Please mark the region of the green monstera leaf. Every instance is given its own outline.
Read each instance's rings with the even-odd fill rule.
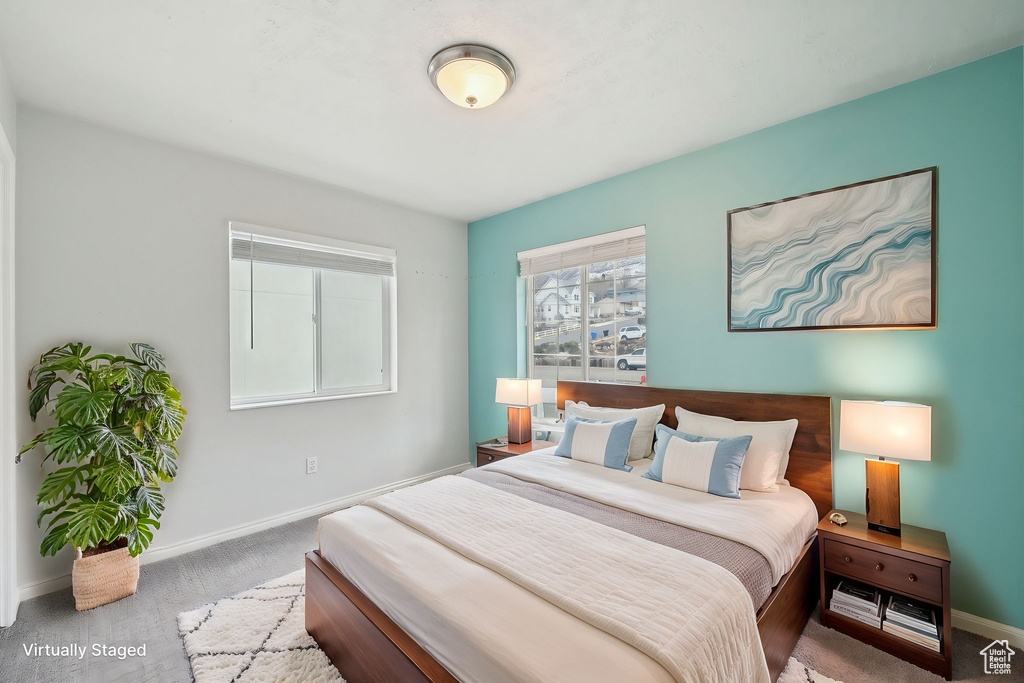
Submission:
[[[88,426],[103,422],[113,405],[116,396],[115,392],[108,390],[94,391],[86,387],[72,385],[63,389],[57,397],[55,411],[59,420],[63,423],[70,423],[80,426]]]
[[[69,541],[77,547],[83,548],[96,547],[109,538],[118,516],[119,506],[113,501],[84,496],[68,505],[68,529],[67,533]]]
[[[142,343],[132,343],[130,346],[133,353],[139,360],[154,370],[164,370],[164,359],[162,355],[155,350],[152,346]]]
[[[136,491],[135,497],[136,504],[141,512],[158,518],[164,510],[165,505],[165,501],[164,497],[156,486],[147,486],[140,486]]]
[[[62,498],[68,498],[75,492],[79,484],[87,481],[93,468],[87,465],[76,467],[68,467],[59,469],[51,473],[43,480],[37,500],[38,503],[49,503]]]
[[[96,433],[94,425],[84,427],[76,424],[65,424],[46,431],[42,436],[49,449],[49,456],[59,463],[63,463],[78,459],[92,450],[93,446],[92,436]]]
[[[65,546],[69,544],[68,531],[68,523],[62,523],[50,527],[49,532],[44,538],[41,544],[40,551],[42,556],[54,555]]]
[[[139,476],[131,461],[117,458],[106,458],[95,480],[95,484],[101,493],[110,496],[115,496],[124,494],[140,484]]]
[[[103,425],[96,425],[91,434],[95,449],[100,453],[118,458],[124,458],[130,454],[138,452],[142,446],[141,442],[137,439],[131,427],[127,425],[113,428]]]

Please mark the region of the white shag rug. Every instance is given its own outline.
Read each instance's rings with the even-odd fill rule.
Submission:
[[[806,666],[797,660],[791,657],[787,665],[775,683],[841,683],[818,672]]]
[[[178,615],[179,632],[191,664],[194,680],[199,683],[345,683],[338,671],[304,629],[304,570],[300,570],[238,594]]]
[[[179,632],[191,664],[195,683],[344,683],[344,679],[306,631],[304,625],[304,570],[300,570],[238,594],[178,615]],[[816,672],[791,658],[776,683],[841,683]]]

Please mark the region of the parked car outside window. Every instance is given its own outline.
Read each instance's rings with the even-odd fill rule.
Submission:
[[[646,369],[646,349],[642,348],[634,351],[630,354],[620,357],[617,362],[618,369],[625,370]]]
[[[619,329],[620,340],[642,339],[646,337],[646,328],[641,326],[629,326]]]

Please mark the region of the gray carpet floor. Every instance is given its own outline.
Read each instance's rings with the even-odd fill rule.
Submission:
[[[316,547],[316,518],[310,518],[225,542],[184,555],[142,566],[137,594],[87,612],[76,612],[71,588],[22,602],[14,625],[0,631],[0,681],[7,683],[69,683],[73,682],[102,683],[184,683],[192,680],[191,671],[177,628],[177,615],[303,567],[305,552]],[[65,645],[72,644],[146,645],[146,657],[134,659],[96,658],[88,654],[81,660],[54,657],[27,658],[22,643]]]
[[[15,625],[0,631],[0,681],[21,683],[76,682],[98,683],[183,682],[191,681],[190,667],[177,632],[176,615],[303,567],[303,554],[316,545],[316,518],[310,518],[142,567],[138,594],[88,612],[76,612],[70,588],[22,603]],[[844,683],[937,683],[943,680],[819,624],[815,614],[807,626],[793,656],[811,668]],[[66,645],[72,644],[146,645],[146,658],[117,660],[86,655],[82,660],[54,657],[26,657],[23,643]],[[979,652],[989,641],[981,637],[954,629],[954,681],[992,681],[994,677],[984,676]],[[1024,657],[1012,675],[997,678],[1001,681],[1024,681]]]
[[[942,683],[944,679],[833,630],[822,626],[816,611],[809,621],[792,655],[806,666],[843,683]],[[1010,675],[994,676],[984,674],[983,661],[979,653],[991,640],[982,636],[955,629],[953,633],[953,681],[977,683],[997,681],[1004,683],[1024,681],[1024,662],[1012,661],[1014,672]]]

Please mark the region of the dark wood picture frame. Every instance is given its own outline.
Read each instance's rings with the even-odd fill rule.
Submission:
[[[937,325],[938,302],[937,297],[938,215],[938,166],[931,166],[910,171],[807,193],[778,200],[727,211],[727,249],[726,253],[727,265],[727,331],[732,332],[766,332],[851,329],[873,330],[878,329],[935,329]],[[740,213],[773,205],[785,203],[810,197],[915,175],[923,173],[931,173],[931,262],[930,321],[922,323],[872,324],[806,326],[776,327],[734,327],[733,322],[732,310],[733,288],[733,253],[732,244],[734,215]]]
[[[456,678],[316,550],[306,554],[306,628],[349,683],[387,683],[394,681],[453,683]],[[832,462],[831,397],[821,396],[687,390],[606,383],[563,381],[558,383],[557,398],[560,409],[567,399],[610,407],[632,408],[664,403],[666,407],[661,422],[672,428],[676,426],[675,407],[742,420],[764,421],[795,418],[799,421],[786,474],[787,479],[810,496],[821,519],[832,509]],[[819,598],[819,552],[816,534],[805,543],[793,567],[781,578],[755,616],[771,679],[776,680],[785,666]]]

